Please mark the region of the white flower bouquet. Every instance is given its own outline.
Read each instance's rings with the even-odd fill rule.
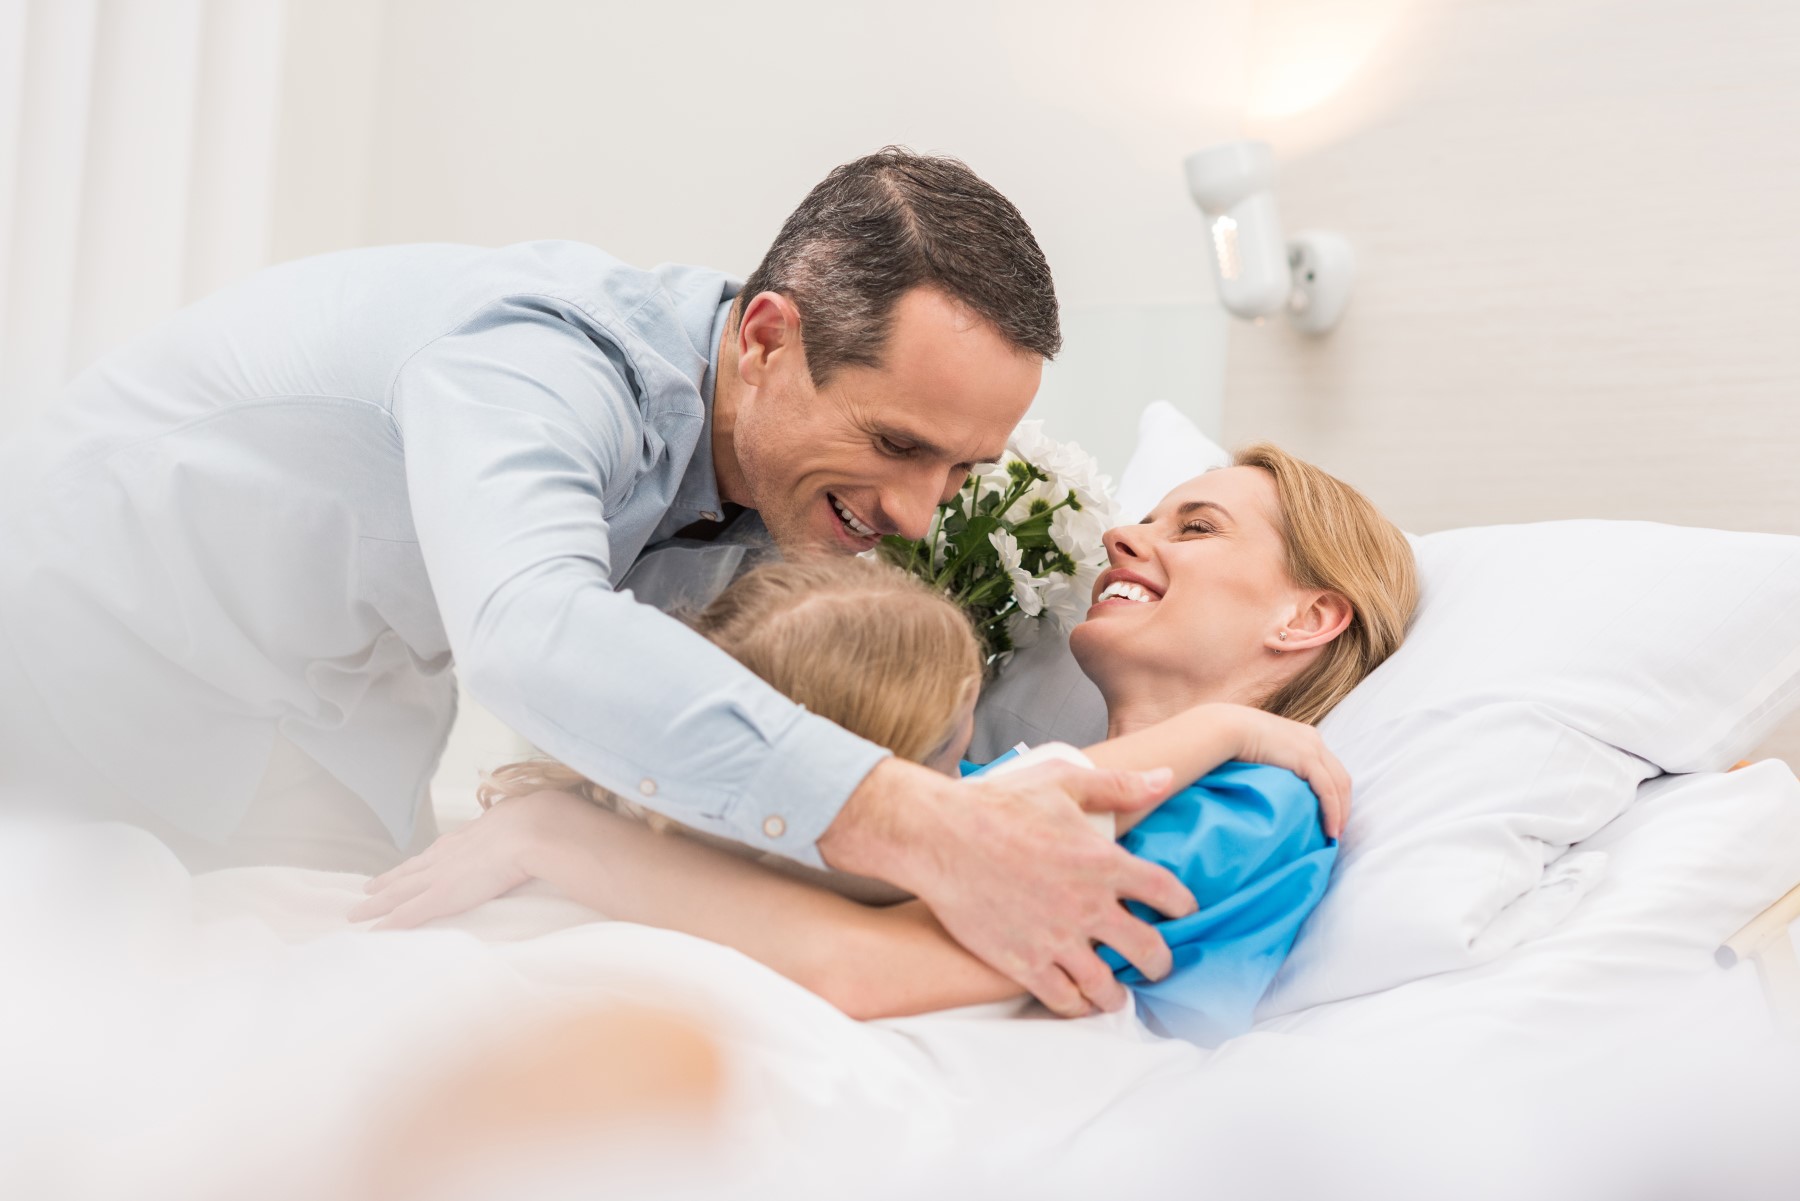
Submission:
[[[970,476],[953,500],[939,508],[925,540],[887,536],[874,553],[930,582],[970,613],[985,647],[989,674],[999,671],[1015,649],[1036,640],[1039,622],[1048,617],[1065,631],[1080,621],[1089,606],[1092,586],[1107,562],[1101,537],[1114,522],[1110,479],[1097,471],[1097,463],[1074,443],[1059,443],[1043,436],[1041,421],[1026,421],[1015,430],[1002,461]]]

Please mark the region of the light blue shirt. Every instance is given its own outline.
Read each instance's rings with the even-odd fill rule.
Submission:
[[[0,449],[0,652],[0,707],[31,706],[76,747],[97,778],[199,836],[226,837],[255,791],[277,728],[368,801],[398,842],[404,842],[455,715],[454,664],[472,695],[541,749],[605,786],[689,825],[819,866],[815,842],[884,750],[795,705],[703,638],[620,587],[640,552],[721,509],[710,445],[717,346],[737,283],[715,272],[673,265],[638,271],[580,243],[540,242],[495,249],[430,244],[349,251],[278,266],[197,304],[83,372],[38,424]]]

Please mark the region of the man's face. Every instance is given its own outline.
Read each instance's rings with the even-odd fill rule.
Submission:
[[[953,496],[975,464],[996,461],[1039,387],[1042,360],[1009,344],[989,323],[936,289],[920,287],[897,302],[881,367],[841,367],[821,389],[812,385],[803,355],[792,339],[757,342],[766,332],[753,327],[740,336],[741,371],[748,385],[732,436],[738,463],[754,503],[776,543],[790,553],[808,548],[847,555],[867,550],[885,533],[923,539],[938,505]],[[769,319],[765,301],[746,306],[745,325]]]

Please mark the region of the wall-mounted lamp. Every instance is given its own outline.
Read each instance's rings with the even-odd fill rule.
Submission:
[[[1223,305],[1237,316],[1258,319],[1284,310],[1294,327],[1307,333],[1325,333],[1335,325],[1347,304],[1354,275],[1354,257],[1347,239],[1327,231],[1300,231],[1290,242],[1283,239],[1272,192],[1273,154],[1267,142],[1237,141],[1206,148],[1187,157],[1184,164],[1191,194],[1209,222],[1210,256]]]

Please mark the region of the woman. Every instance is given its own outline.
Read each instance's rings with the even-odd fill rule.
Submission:
[[[1101,767],[1173,767],[1179,780],[1200,781],[1149,813],[1119,819],[1128,850],[1173,852],[1173,867],[1201,902],[1201,913],[1160,923],[1165,938],[1182,942],[1160,982],[1122,971],[1143,1002],[1159,988],[1171,990],[1163,1026],[1205,1042],[1239,1030],[1322,888],[1330,857],[1311,796],[1279,770],[1256,779],[1204,779],[1231,759],[1272,765],[1305,779],[1328,809],[1346,804],[1350,784],[1311,727],[1399,645],[1417,600],[1416,572],[1407,540],[1353,488],[1266,443],[1173,491],[1140,523],[1107,532],[1108,570],[1096,581],[1093,608],[1071,635],[1071,649],[1108,702],[1109,738],[1086,752]],[[1020,987],[952,941],[921,902],[869,905],[604,810],[575,791],[546,790],[530,780],[471,826],[370,884],[371,899],[351,915],[403,926],[461,910],[536,876],[615,918],[677,929],[735,947],[863,1018],[900,1015],[1014,997]],[[937,759],[944,767],[968,745],[977,666],[965,663],[968,681]],[[1207,926],[1217,914],[1229,922],[1250,900],[1279,898],[1279,913],[1255,915],[1249,931]],[[807,651],[791,645],[789,668],[831,647],[830,636],[813,636]],[[1244,954],[1217,956],[1219,934],[1251,943]],[[865,658],[844,664],[840,677],[867,679]],[[885,624],[860,611],[857,624],[877,638]]]

